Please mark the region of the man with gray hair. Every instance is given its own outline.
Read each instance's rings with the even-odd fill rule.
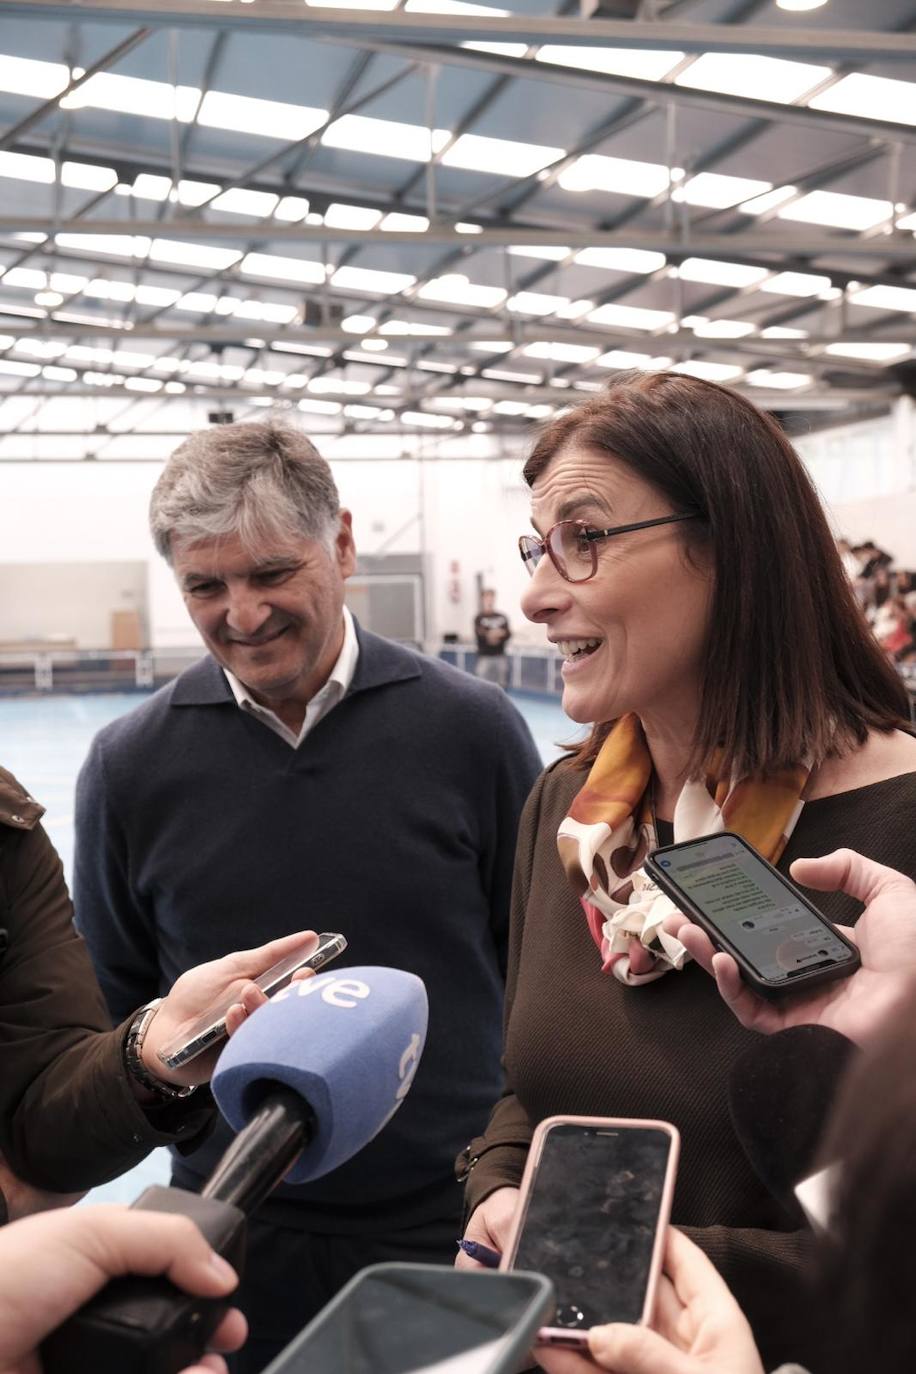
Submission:
[[[360,629],[344,605],[344,587],[356,558],[349,511],[341,509],[330,469],[300,431],[270,421],[222,426],[193,435],[174,452],[152,494],[151,524],[156,546],[170,564],[209,655],[96,737],[77,784],[75,892],[76,915],[115,1018],[156,996],[190,965],[304,926],[345,933],[353,963],[401,966],[424,979],[431,1003],[426,1050],[407,1101],[374,1142],[330,1176],[308,1186],[280,1186],[253,1219],[240,1303],[250,1319],[252,1338],[233,1366],[242,1374],[259,1371],[352,1274],[368,1263],[394,1259],[451,1262],[463,1201],[451,1167],[456,1152],[482,1130],[500,1086],[501,1009],[516,823],[540,763],[524,721],[499,689]],[[174,1181],[197,1190],[229,1138],[224,1126],[195,1154],[174,1161]]]

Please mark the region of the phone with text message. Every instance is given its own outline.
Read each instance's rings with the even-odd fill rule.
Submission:
[[[809,900],[740,836],[728,831],[656,849],[645,861],[646,872],[684,914],[707,932],[718,949],[733,956],[746,982],[764,997],[774,998],[854,973],[860,962],[858,950]]]
[[[500,1268],[534,1270],[550,1277],[556,1291],[556,1313],[552,1322],[538,1332],[538,1343],[583,1348],[590,1327],[610,1322],[642,1323],[651,1320],[663,1256],[679,1151],[679,1134],[673,1125],[660,1120],[571,1117],[546,1118],[535,1130],[511,1233]]]

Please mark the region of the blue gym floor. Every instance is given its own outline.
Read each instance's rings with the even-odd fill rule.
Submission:
[[[63,861],[68,882],[72,871],[73,839],[73,796],[76,777],[94,734],[108,722],[139,704],[145,698],[143,693],[0,698],[0,765],[15,775],[46,808],[44,824]],[[560,755],[562,744],[580,736],[583,731],[564,715],[557,699],[514,694],[513,699],[526,720],[545,763]],[[91,1201],[132,1201],[147,1184],[168,1181],[168,1154],[166,1150],[157,1150],[135,1169],[88,1195]]]

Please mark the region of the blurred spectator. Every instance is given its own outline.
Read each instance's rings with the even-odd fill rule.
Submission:
[[[505,690],[508,684],[509,661],[504,653],[511,633],[508,619],[505,614],[495,608],[495,592],[489,588],[481,591],[481,609],[474,622],[474,630],[477,647],[476,673],[479,677],[495,682]]]

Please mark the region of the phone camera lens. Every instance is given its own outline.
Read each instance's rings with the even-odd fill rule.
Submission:
[[[575,1304],[563,1304],[558,1307],[555,1318],[555,1324],[562,1327],[573,1328],[581,1328],[585,1326],[585,1315]]]

